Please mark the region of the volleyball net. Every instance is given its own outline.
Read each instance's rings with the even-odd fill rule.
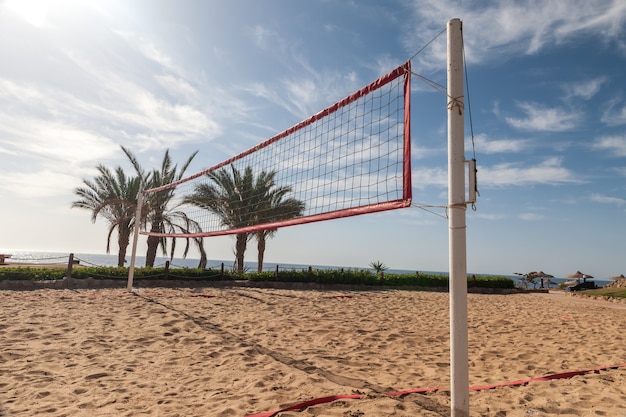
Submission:
[[[175,213],[180,223],[175,229],[143,225],[140,233],[145,235],[188,238],[259,232],[283,227],[408,207],[411,203],[410,124],[410,89],[411,65],[409,61],[366,86],[320,112],[248,150],[221,163],[178,181],[156,188],[145,190],[142,197],[145,213],[167,204],[167,210]]]

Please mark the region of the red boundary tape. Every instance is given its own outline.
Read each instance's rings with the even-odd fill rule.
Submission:
[[[89,298],[119,297],[132,296],[140,296],[146,298],[174,298],[181,297],[204,298],[217,298],[218,296],[210,294],[181,294],[151,293],[121,292],[107,292],[91,293],[83,292],[85,293],[64,294],[60,295],[60,299]],[[48,298],[37,294],[32,295],[0,295],[0,298],[11,299],[11,298],[44,300]],[[224,298],[232,298],[232,296],[227,296]]]
[[[493,389],[499,387],[520,386],[532,382],[548,381],[558,379],[563,379],[598,371],[626,367],[626,363],[616,365],[604,366],[593,369],[552,374],[540,377],[536,377],[523,380],[514,381],[498,384],[470,387],[470,391],[477,391]],[[365,394],[347,394],[345,395],[338,395],[322,397],[295,404],[278,410],[271,411],[245,416],[248,417],[272,417],[281,412],[290,411],[301,411],[310,406],[332,402],[341,399],[361,399]],[[445,389],[434,387],[429,388],[422,388],[391,392],[383,394],[390,397],[399,396],[415,393],[422,393],[440,391]]]

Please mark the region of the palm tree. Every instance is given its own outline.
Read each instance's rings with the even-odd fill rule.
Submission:
[[[384,277],[384,273],[388,268],[389,267],[382,262],[380,261],[373,261],[369,264],[381,278]]]
[[[251,167],[247,167],[242,174],[232,164],[230,174],[226,168],[206,174],[213,184],[199,184],[192,195],[187,197],[186,202],[206,209],[219,216],[222,225],[234,229],[245,227],[257,224],[272,222],[301,215],[305,204],[295,199],[285,199],[286,194],[292,190],[288,187],[276,187],[274,178],[275,172],[268,173],[263,170],[255,179]],[[237,233],[236,237],[235,252],[237,272],[244,273],[244,257],[250,233]],[[258,243],[258,269],[262,270],[263,258],[266,239],[276,234],[276,229],[261,230],[254,233]]]
[[[150,232],[161,233],[192,232],[201,231],[198,223],[188,218],[184,212],[176,210],[176,207],[170,207],[175,188],[156,192],[147,195],[143,205],[147,208],[142,216],[141,222],[145,225],[150,224]],[[173,165],[168,149],[165,153],[159,170],[155,169],[148,173],[144,171],[133,154],[129,150],[122,146],[124,152],[133,166],[137,174],[142,180],[142,186],[146,189],[154,188],[174,182],[182,179],[186,170],[199,151],[194,151],[178,172],[178,165]],[[149,235],[147,240],[146,267],[153,267],[158,247],[161,246],[164,255],[167,254],[167,243],[165,238]],[[204,250],[202,239],[194,239],[202,254]],[[177,241],[173,238],[170,256],[173,257]],[[183,257],[187,255],[189,248],[189,239],[187,239]]]
[[[81,198],[72,203],[72,208],[80,208],[92,211],[91,219],[94,224],[99,216],[108,220],[109,226],[107,240],[106,253],[110,252],[111,237],[116,228],[118,232],[118,266],[123,268],[132,230],[135,226],[135,214],[138,195],[141,184],[141,177],[127,177],[121,167],[117,167],[113,173],[105,166],[100,164],[96,167],[99,173],[92,181],[83,179],[84,187],[77,187],[73,192]]]
[[[269,223],[301,216],[304,212],[305,206],[304,202],[293,198],[285,198],[286,195],[292,191],[291,187],[286,186],[276,187],[274,179],[276,172],[273,171],[269,173],[262,172],[259,176],[256,183],[255,192],[258,196],[257,218],[255,219],[255,223]],[[273,237],[276,233],[278,229],[266,229],[255,233],[255,237],[257,241],[257,250],[258,254],[257,263],[257,268],[258,272],[262,272],[265,248],[267,239]]]
[[[253,224],[254,206],[250,201],[254,193],[253,175],[251,166],[246,168],[243,175],[233,166],[231,166],[232,175],[225,168],[206,174],[213,184],[202,183],[197,185],[193,193],[185,198],[185,202],[195,205],[215,213],[220,219],[222,225],[234,229],[244,227]],[[244,273],[244,257],[250,233],[236,233],[235,253],[237,272]]]

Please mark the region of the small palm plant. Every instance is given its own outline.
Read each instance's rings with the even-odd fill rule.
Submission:
[[[388,266],[383,263],[384,262],[378,261],[374,261],[370,262],[369,266],[375,270],[375,271],[380,277],[382,280],[384,277],[384,271],[388,269]]]

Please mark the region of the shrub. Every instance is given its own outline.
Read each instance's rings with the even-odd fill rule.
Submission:
[[[422,273],[416,274],[378,274],[370,270],[348,269],[304,270],[289,270],[274,272],[249,272],[241,274],[231,271],[211,269],[177,268],[167,270],[167,268],[136,268],[134,272],[134,280],[162,279],[188,281],[230,281],[238,279],[254,282],[290,282],[326,284],[337,284],[400,287],[410,287],[448,289],[450,285],[448,275]],[[65,278],[66,273],[65,268],[3,267],[0,271],[0,280],[53,280]],[[72,277],[79,279],[93,278],[100,279],[127,280],[128,268],[122,267],[82,267],[72,269]],[[500,276],[472,276],[468,276],[468,287],[507,289],[515,288],[514,280]]]

